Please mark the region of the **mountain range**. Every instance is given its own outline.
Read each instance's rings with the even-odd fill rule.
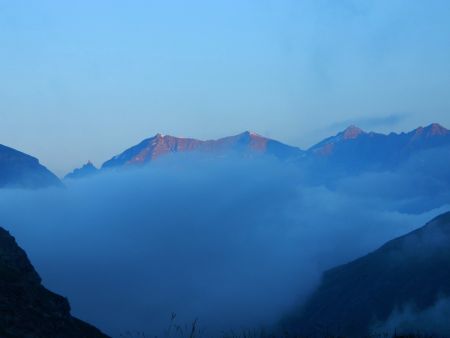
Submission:
[[[166,136],[158,134],[151,138],[145,140],[107,161],[102,165],[102,169],[106,169],[123,166],[144,164],[155,160],[165,155],[172,153],[198,152],[215,156],[225,156],[229,154],[235,154],[250,157],[261,155],[269,155],[281,159],[300,157],[304,153],[299,148],[290,146],[277,141],[264,137],[252,132],[247,131],[240,134],[215,140],[210,140],[204,141],[188,138],[180,138],[172,136]]]
[[[101,166],[101,170],[123,167],[127,167],[149,163],[169,154],[194,152],[221,157],[231,154],[240,155],[244,157],[251,157],[266,155],[280,159],[296,162],[310,172],[320,173],[323,177],[330,173],[346,175],[358,173],[365,171],[379,171],[392,169],[403,163],[415,154],[425,150],[445,146],[450,146],[450,131],[438,124],[434,123],[426,127],[420,127],[408,133],[397,133],[383,134],[371,132],[366,132],[356,126],[351,126],[339,133],[320,142],[306,150],[284,144],[278,141],[247,131],[237,135],[214,140],[203,141],[190,138],[181,138],[158,134],[131,147],[107,161]]]
[[[427,127],[421,127],[406,133],[397,133],[383,134],[372,132],[365,132],[358,127],[352,126],[332,137],[326,139],[308,149],[309,164],[313,172],[319,175],[333,178],[341,176],[358,174],[365,171],[383,171],[395,169],[416,154],[431,149],[450,145],[450,131],[435,122]]]
[[[425,127],[420,127],[409,132],[384,134],[364,131],[356,126],[351,126],[339,133],[320,142],[305,150],[247,131],[238,135],[212,140],[202,140],[157,134],[129,148],[107,161],[98,169],[90,162],[64,177],[70,179],[82,178],[106,170],[145,165],[173,153],[198,153],[214,157],[238,156],[244,158],[252,158],[263,155],[298,164],[307,174],[312,181],[324,182],[344,176],[357,174],[368,171],[380,171],[393,170],[416,154],[429,149],[450,146],[450,131],[439,124],[435,123]],[[0,146],[0,187],[14,187],[39,188],[61,184],[58,178],[47,169],[35,158],[5,146]]]

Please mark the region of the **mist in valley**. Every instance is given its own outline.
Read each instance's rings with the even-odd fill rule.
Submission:
[[[417,172],[368,174],[342,180],[332,188],[305,182],[299,168],[268,157],[249,159],[210,159],[179,154],[164,158],[147,166],[117,171],[111,170],[90,178],[66,181],[66,187],[33,191],[19,190],[1,190],[0,195],[0,223],[14,235],[41,275],[45,286],[69,298],[74,314],[115,336],[130,329],[158,335],[167,328],[172,313],[176,313],[178,324],[188,323],[197,318],[200,326],[210,334],[235,329],[275,326],[287,313],[299,307],[317,285],[324,270],[367,253],[390,239],[416,228],[435,215],[449,208],[439,200],[429,206],[429,196],[418,185],[403,184],[413,179],[416,183],[429,179]],[[428,205],[427,209],[412,213],[403,206],[411,204],[411,195],[414,204]],[[383,183],[409,190],[407,194],[392,194]]]

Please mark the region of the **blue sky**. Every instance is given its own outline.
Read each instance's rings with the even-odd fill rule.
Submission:
[[[300,0],[134,1],[12,1],[0,0],[0,142],[32,154],[57,173],[62,174],[89,159],[99,164],[126,148],[157,132],[201,138],[216,138],[249,129],[294,145],[306,147],[351,122],[378,131],[405,130],[436,121],[450,127],[450,1],[381,0],[375,1],[327,0],[305,1]]]

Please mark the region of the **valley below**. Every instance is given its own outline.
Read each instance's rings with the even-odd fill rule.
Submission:
[[[58,307],[46,321],[50,328],[36,324],[38,319],[20,319],[34,327],[34,337],[91,337],[107,335],[114,337],[201,337],[271,337],[284,337],[287,331],[294,337],[332,336],[359,337],[381,334],[421,333],[439,336],[450,335],[444,314],[448,312],[450,251],[450,188],[450,132],[437,123],[405,133],[377,134],[353,126],[304,150],[249,132],[216,140],[204,141],[157,134],[120,153],[97,168],[90,162],[60,180],[34,158],[10,148],[0,148],[0,224],[11,233],[26,252],[36,271],[23,256],[15,264],[26,268],[32,291],[19,291],[31,297],[29,302]],[[16,305],[21,307],[15,320],[0,322],[5,337],[22,337],[19,312],[29,308],[28,303],[11,304],[16,289],[4,289],[10,302],[2,304],[2,311],[10,311]],[[0,262],[9,261],[11,238],[0,246]],[[41,292],[57,300],[34,300]],[[61,326],[68,327],[72,334],[57,330]],[[47,310],[32,310],[42,318]],[[76,333],[80,327],[95,333]],[[28,290],[26,282],[19,282],[21,290]],[[68,298],[70,307],[65,300],[53,292]]]

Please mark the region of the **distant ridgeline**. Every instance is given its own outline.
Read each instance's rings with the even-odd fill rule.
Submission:
[[[94,175],[105,170],[135,167],[150,163],[170,154],[179,153],[199,153],[212,157],[225,157],[229,155],[245,158],[253,158],[264,155],[269,156],[298,165],[303,171],[309,182],[316,183],[328,183],[338,178],[367,172],[392,170],[413,160],[417,156],[434,149],[450,149],[450,131],[438,124],[432,124],[426,127],[421,127],[407,133],[391,133],[386,135],[372,132],[365,132],[353,125],[334,136],[327,138],[305,151],[259,135],[248,131],[237,135],[214,140],[203,141],[190,138],[181,138],[158,134],[139,143],[107,161],[98,169],[90,162],[68,174],[64,179],[78,179]],[[47,169],[35,158],[8,147],[0,145],[0,187],[40,188],[61,185],[59,179]]]
[[[197,152],[213,156],[223,156],[229,154],[251,157],[259,155],[269,155],[281,159],[299,158],[305,153],[297,147],[289,146],[277,141],[263,137],[255,133],[247,131],[238,135],[223,138],[216,140],[201,141],[196,139],[184,138],[180,138],[158,134],[126,150],[103,164],[102,169],[112,168],[129,165],[137,165],[150,162],[170,153],[178,153]]]

